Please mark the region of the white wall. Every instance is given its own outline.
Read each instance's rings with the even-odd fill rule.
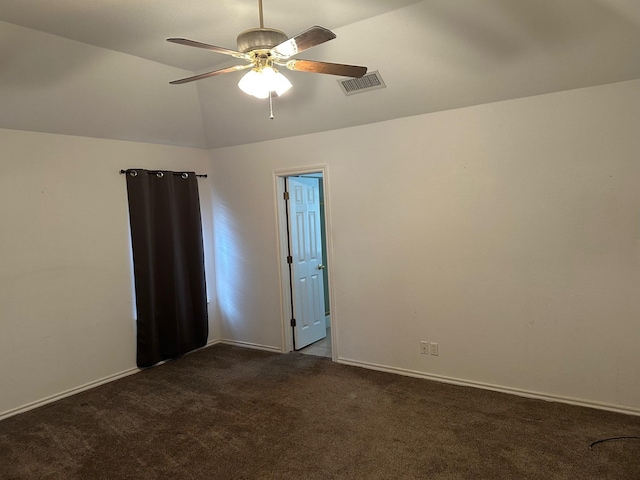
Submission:
[[[341,130],[211,151],[214,179],[214,228],[222,338],[281,348],[281,327],[274,198],[272,174],[276,169],[328,163],[334,291],[332,321],[339,338],[338,353],[340,360],[510,389],[640,413],[640,175],[640,81],[636,80],[419,116]],[[420,355],[419,340],[439,342],[439,357]]]
[[[2,230],[0,246],[0,417],[26,405],[135,368],[135,337],[126,180],[118,171],[122,168],[193,170],[199,173],[209,173],[209,162],[205,150],[139,143],[7,130],[0,130],[0,223]],[[211,252],[211,177],[199,179],[204,224],[205,250]],[[219,337],[215,300],[210,306],[210,341]],[[213,272],[212,254],[207,256],[207,271]],[[208,286],[210,292],[215,291],[214,276],[210,275]]]

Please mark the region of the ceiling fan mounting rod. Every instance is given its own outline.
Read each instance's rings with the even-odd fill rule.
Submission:
[[[259,14],[260,28],[264,28],[263,11],[263,9],[262,0],[258,0],[259,8]]]

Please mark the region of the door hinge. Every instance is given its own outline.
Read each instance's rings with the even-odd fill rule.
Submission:
[[[296,319],[294,318],[292,318],[290,324],[291,322],[291,326],[293,327],[296,327]]]
[[[288,255],[290,256],[287,256],[287,262],[288,264],[292,264],[293,261],[292,256]]]
[[[285,191],[283,195],[283,196],[285,200],[289,200],[290,196],[289,198],[289,192],[287,191]]]

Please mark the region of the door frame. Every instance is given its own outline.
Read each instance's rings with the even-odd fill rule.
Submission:
[[[285,198],[285,177],[318,173],[322,174],[324,197],[325,227],[326,235],[325,243],[327,259],[323,259],[328,266],[324,273],[327,277],[329,294],[329,307],[331,320],[332,361],[338,361],[338,317],[335,309],[333,283],[333,252],[332,248],[330,194],[328,175],[328,168],[326,164],[303,167],[273,170],[273,177],[275,197],[276,227],[278,249],[277,256],[279,268],[281,308],[282,343],[282,352],[287,353],[293,351],[293,334],[290,322],[293,315],[289,265],[286,260],[288,255],[287,210]]]

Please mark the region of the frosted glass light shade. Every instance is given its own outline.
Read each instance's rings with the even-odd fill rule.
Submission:
[[[274,89],[278,96],[280,96],[287,92],[292,86],[289,80],[282,74],[278,72],[273,72],[275,73],[272,85]]]
[[[268,97],[270,92],[276,92],[279,97],[292,87],[288,79],[283,75],[270,67],[265,67],[260,70],[253,69],[243,76],[238,85],[241,90],[250,95],[263,99]]]
[[[238,84],[239,88],[247,94],[255,96],[258,98],[268,98],[268,92],[263,88],[261,79],[262,75],[257,70],[252,69],[246,74],[242,77]]]

